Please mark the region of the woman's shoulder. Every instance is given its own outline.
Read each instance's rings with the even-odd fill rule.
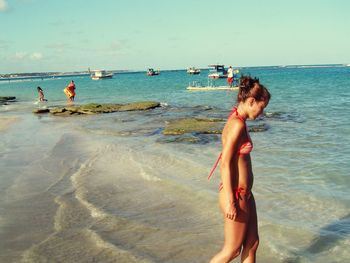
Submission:
[[[240,119],[233,116],[229,118],[225,125],[223,132],[224,135],[224,133],[226,134],[241,133],[241,131],[245,130],[245,123],[241,120]]]

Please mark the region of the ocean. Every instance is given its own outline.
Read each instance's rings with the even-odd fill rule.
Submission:
[[[17,101],[0,106],[0,135],[0,262],[177,262],[207,262],[223,245],[223,222],[218,203],[219,168],[209,182],[207,177],[221,149],[220,135],[189,134],[182,136],[166,136],[161,133],[170,120],[187,117],[205,117],[226,118],[236,100],[237,91],[222,91],[190,92],[185,89],[192,80],[206,83],[208,71],[204,70],[197,76],[187,75],[185,70],[162,71],[160,75],[149,77],[143,72],[115,74],[113,79],[94,81],[85,76],[0,81],[0,96],[17,96]],[[256,76],[271,92],[272,98],[263,116],[256,121],[248,121],[248,126],[262,124],[269,129],[262,132],[250,132],[255,147],[251,155],[255,179],[253,189],[257,206],[260,242],[257,257],[257,262],[347,262],[350,257],[350,147],[350,67],[338,65],[321,66],[265,67],[240,68],[241,73]],[[34,108],[67,104],[63,89],[72,78],[76,84],[76,104],[94,103],[126,103],[140,101],[159,101],[162,107],[147,111],[120,112],[96,115],[63,117],[31,114]],[[47,103],[37,103],[37,85],[43,89]],[[226,80],[218,80],[218,85],[224,85]]]

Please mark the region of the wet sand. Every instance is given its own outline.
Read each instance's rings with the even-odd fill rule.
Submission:
[[[6,130],[17,121],[18,121],[19,118],[17,117],[0,117],[0,132]]]

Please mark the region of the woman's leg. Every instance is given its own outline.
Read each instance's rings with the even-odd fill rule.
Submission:
[[[256,253],[259,243],[258,229],[257,216],[256,207],[254,197],[252,194],[248,202],[249,206],[249,215],[250,213],[249,221],[247,227],[246,239],[244,240],[242,253],[241,258],[241,262],[246,263],[255,263],[256,261]]]
[[[239,202],[239,206],[238,215],[235,220],[228,219],[224,214],[224,245],[221,251],[217,254],[211,259],[210,263],[220,263],[229,262],[235,258],[235,257],[239,256],[243,242],[244,241],[249,217],[248,212],[247,200],[243,197]],[[222,210],[224,212],[226,199],[225,201],[224,191],[220,191],[219,197],[220,205]]]

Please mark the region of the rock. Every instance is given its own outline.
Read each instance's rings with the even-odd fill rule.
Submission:
[[[305,118],[303,115],[298,112],[268,112],[264,113],[264,118],[273,120],[282,121],[290,121],[294,122],[301,123],[305,122]]]
[[[50,110],[46,108],[44,109],[37,109],[33,110],[33,113],[36,114],[41,114],[50,112]]]
[[[190,133],[192,134],[172,135],[163,136],[157,139],[158,144],[159,143],[177,143],[196,144],[206,144],[214,141],[218,141],[220,137],[219,135],[210,134],[206,134]]]
[[[248,126],[248,131],[251,132],[263,132],[268,130],[269,128],[269,126],[267,124],[263,123],[261,124]]]
[[[0,101],[7,101],[14,100],[17,98],[13,96],[0,96]]]
[[[0,96],[0,104],[6,104],[6,102],[12,102],[16,100],[16,97],[12,96]]]
[[[184,143],[195,144],[199,144],[201,140],[198,138],[194,136],[189,136],[183,135],[181,136],[172,136],[162,137],[158,139],[157,140],[158,143]]]
[[[129,111],[144,110],[153,109],[161,106],[159,102],[154,102],[146,101],[144,102],[139,102],[126,104],[121,106],[119,110],[120,111]]]
[[[55,108],[51,108],[50,107],[49,112],[53,114],[57,114],[65,112],[66,110],[67,109],[63,108],[53,107]]]
[[[98,104],[92,103],[90,104],[82,105],[74,110],[83,114],[90,114],[105,113],[109,113],[113,112],[118,111],[121,106],[120,104]]]
[[[163,131],[163,135],[178,135],[191,133],[204,134],[221,134],[225,123],[225,121],[221,119],[201,118],[184,118],[182,119],[178,119],[169,121],[166,125],[165,129]],[[261,132],[265,131],[269,129],[268,125],[264,123],[261,124],[248,126],[249,132]]]
[[[146,102],[139,102],[124,104],[99,104],[93,103],[82,105],[76,105],[57,107],[50,108],[48,112],[54,115],[65,116],[85,114],[95,114],[108,113],[122,111],[132,111],[147,110],[155,108],[160,106],[159,102],[144,101]],[[39,113],[34,111],[33,111],[33,113]],[[42,113],[44,112],[39,112]]]
[[[166,124],[166,126],[163,132],[164,135],[177,135],[189,133],[213,134],[221,134],[224,124],[221,119],[188,118],[183,118],[185,119],[180,119],[172,120]]]

